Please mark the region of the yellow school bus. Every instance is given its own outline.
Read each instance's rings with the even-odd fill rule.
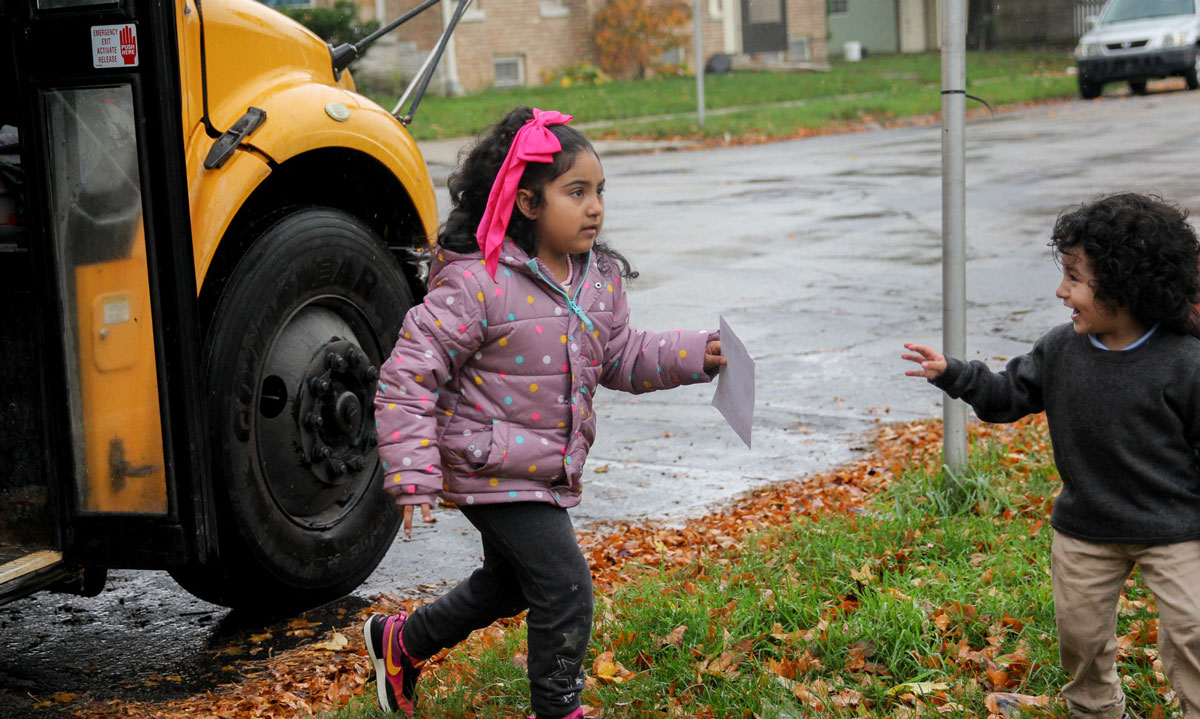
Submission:
[[[102,589],[108,568],[166,568],[187,591],[225,606],[273,608],[311,605],[346,593],[366,578],[389,548],[397,530],[396,512],[381,488],[372,406],[379,365],[387,357],[405,312],[420,295],[419,254],[435,231],[437,216],[431,177],[404,123],[355,91],[345,45],[337,51],[296,23],[254,0],[0,0],[0,347],[0,602],[45,589],[90,594]]]

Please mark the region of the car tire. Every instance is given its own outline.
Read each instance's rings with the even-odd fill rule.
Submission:
[[[388,356],[412,297],[405,275],[380,238],[354,217],[332,208],[304,208],[284,215],[256,236],[230,275],[214,311],[205,340],[206,391],[219,561],[179,568],[171,572],[183,587],[204,600],[231,607],[264,612],[306,608],[340,597],[358,586],[382,560],[399,528],[399,514],[383,488],[375,438],[373,400],[379,364]]]
[[[1197,47],[1194,52],[1193,64],[1184,74],[1187,90],[1193,90],[1200,89],[1200,47]]]
[[[1084,80],[1081,76],[1078,81],[1078,87],[1081,98],[1089,100],[1100,96],[1103,88],[1102,83]]]
[[[1143,96],[1147,94],[1147,80],[1135,80],[1128,83],[1131,94],[1138,96]]]

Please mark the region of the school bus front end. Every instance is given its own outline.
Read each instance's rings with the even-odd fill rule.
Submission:
[[[0,276],[0,336],[16,360],[0,371],[0,381],[13,389],[0,411],[0,600],[45,588],[96,592],[110,567],[167,568],[189,592],[229,606],[299,606],[323,601],[357,587],[390,547],[397,526],[394,509],[381,490],[370,397],[404,312],[421,292],[414,255],[435,231],[436,211],[429,174],[410,136],[392,116],[354,92],[350,76],[333,70],[327,46],[306,30],[252,0],[133,0],[99,3],[82,0],[0,0],[0,32],[11,47],[0,60],[0,91],[20,101],[0,110]]]

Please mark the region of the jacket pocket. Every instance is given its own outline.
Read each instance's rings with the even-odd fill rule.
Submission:
[[[502,421],[493,425],[491,449],[489,463],[495,468],[490,471],[496,476],[523,478],[542,481],[552,484],[564,475],[562,453],[556,449],[562,445],[561,439],[550,440],[545,431],[537,431],[519,424]]]
[[[550,485],[564,474],[561,453],[555,449],[561,442],[542,441],[542,434],[519,424],[501,421],[484,424],[473,422],[457,422],[447,428],[442,441],[444,458],[453,469],[480,477],[521,478],[544,481]]]
[[[449,424],[445,429],[441,438],[441,445],[443,460],[457,471],[478,474],[486,474],[493,465],[494,425],[490,423],[486,424],[472,421],[457,421]]]

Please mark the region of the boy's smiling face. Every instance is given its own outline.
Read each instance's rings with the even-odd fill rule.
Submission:
[[[1111,349],[1121,349],[1139,339],[1145,332],[1126,307],[1113,308],[1096,300],[1094,289],[1098,283],[1088,258],[1080,249],[1060,253],[1060,262],[1063,273],[1063,278],[1055,293],[1072,312],[1071,318],[1075,332],[1079,334],[1092,334],[1103,344]]]

